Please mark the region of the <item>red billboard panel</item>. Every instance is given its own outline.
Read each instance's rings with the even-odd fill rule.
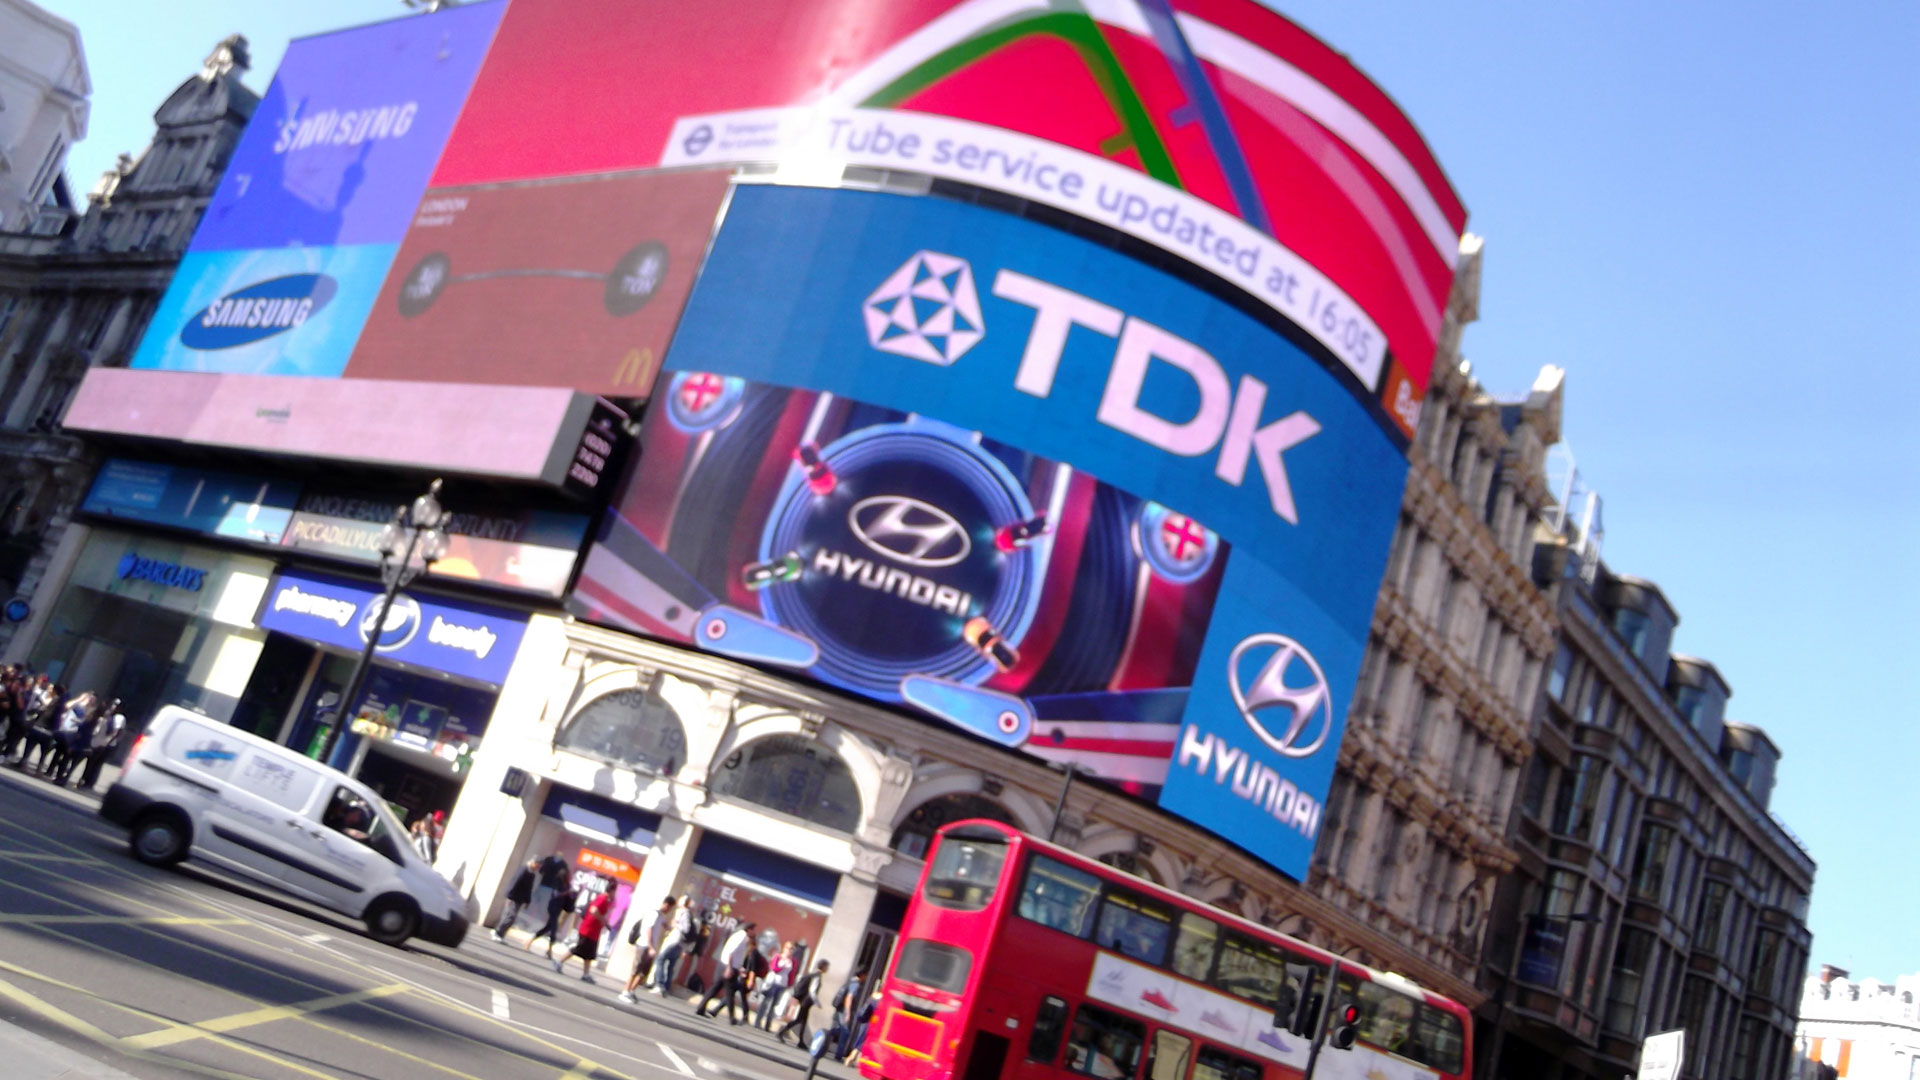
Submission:
[[[344,374],[354,378],[439,380],[497,385],[565,386],[614,397],[644,397],[689,292],[729,183],[724,171],[632,173],[482,187],[440,187],[426,192]]]

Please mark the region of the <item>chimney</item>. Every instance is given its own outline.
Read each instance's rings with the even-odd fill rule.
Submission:
[[[1830,964],[1822,964],[1820,970],[1820,980],[1822,985],[1829,985],[1835,978],[1844,979],[1849,977],[1849,972]]]

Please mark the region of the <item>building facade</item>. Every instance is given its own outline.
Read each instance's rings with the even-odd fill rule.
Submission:
[[[1779,752],[1759,729],[1726,720],[1730,687],[1710,662],[1670,651],[1678,614],[1653,582],[1611,573],[1594,546],[1573,535],[1543,544],[1536,567],[1553,596],[1563,630],[1547,678],[1535,748],[1517,802],[1511,841],[1520,858],[1499,903],[1504,929],[1489,946],[1486,1054],[1486,1075],[1501,1077],[1614,1077],[1635,1067],[1643,1037],[1676,1028],[1686,1030],[1685,1078],[1703,1080],[1770,1080],[1788,1075],[1799,986],[1811,943],[1806,918],[1816,865],[1801,844],[1767,809]]]
[[[1901,975],[1890,983],[1871,978],[1853,980],[1845,970],[1822,964],[1820,972],[1806,978],[1800,1002],[1795,1053],[1799,1068],[1794,1079],[1820,1080],[1824,1077],[1842,1077],[1854,1080],[1913,1080],[1920,1072],[1920,975]]]
[[[43,208],[36,219],[41,227],[0,230],[0,597],[29,598],[46,572],[94,463],[78,438],[61,430],[59,421],[80,378],[92,368],[126,366],[221,177],[227,160],[259,97],[240,82],[248,64],[246,40],[237,36],[217,44],[198,74],[187,79],[155,112],[155,139],[139,156],[124,155],[91,192],[83,214]],[[11,639],[19,623],[0,621],[0,650]]]
[[[33,232],[44,207],[56,202],[69,148],[87,133],[91,84],[78,28],[26,0],[0,1],[0,232]],[[4,322],[5,302],[0,299],[0,322]]]

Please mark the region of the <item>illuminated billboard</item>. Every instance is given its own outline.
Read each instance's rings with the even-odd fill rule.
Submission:
[[[1466,212],[1425,142],[1392,101],[1344,56],[1254,0],[1105,0],[1065,6],[1038,0],[900,0],[880,5],[839,0],[757,0],[731,8],[726,34],[712,33],[711,10],[700,5],[604,0],[515,0],[433,178],[436,188],[660,166],[772,162],[802,182],[837,179],[846,165],[906,170],[991,188],[1109,225],[1220,277],[1303,329],[1403,433],[1412,435],[1453,274]],[[646,93],[608,93],[644,71]]]
[[[938,198],[765,186],[739,187],[667,362],[642,438],[641,460],[584,564],[573,602],[585,616],[815,679],[918,712],[1005,746],[1078,765],[1233,840],[1296,877],[1306,873],[1407,470],[1390,431],[1349,383],[1247,311],[1110,249],[1011,215]]]

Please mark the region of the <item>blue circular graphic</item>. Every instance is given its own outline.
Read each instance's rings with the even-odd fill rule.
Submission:
[[[1219,550],[1219,536],[1195,520],[1156,502],[1143,502],[1133,530],[1133,541],[1136,549],[1155,574],[1170,583],[1187,584],[1197,580],[1211,568]]]
[[[16,598],[6,603],[4,610],[4,617],[11,622],[23,622],[31,613],[31,608],[27,600]]]
[[[900,701],[900,679],[916,673],[974,685],[998,671],[993,658],[969,640],[969,621],[984,620],[994,639],[1016,648],[1034,619],[1041,584],[1030,549],[1002,552],[993,542],[997,528],[1031,518],[1035,510],[1008,468],[980,447],[971,433],[933,420],[865,427],[826,446],[818,455],[834,481],[823,495],[798,464],[791,466],[761,538],[762,562],[795,551],[804,566],[799,580],[764,591],[767,617],[814,640],[821,653],[814,672],[824,679],[883,700]]]
[[[696,434],[722,426],[736,415],[745,389],[745,381],[739,377],[718,375],[707,372],[682,371],[674,373],[669,383],[666,396],[666,415],[675,428],[691,434]]]

